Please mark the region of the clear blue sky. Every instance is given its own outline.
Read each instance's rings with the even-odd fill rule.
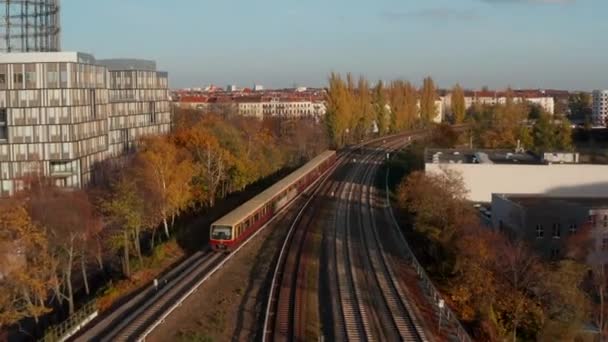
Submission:
[[[172,87],[194,86],[208,84],[250,86],[255,82],[270,87],[298,85],[324,85],[329,71],[361,73],[372,79],[406,78],[417,83],[426,75],[431,75],[444,87],[460,82],[467,87],[552,87],[572,89],[608,88],[608,0],[212,0],[62,0],[63,49],[94,53],[98,58],[117,57],[134,57],[155,59],[160,67],[170,73]]]

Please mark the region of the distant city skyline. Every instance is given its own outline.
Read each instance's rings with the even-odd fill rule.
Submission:
[[[257,2],[181,0],[177,3],[164,0],[63,0],[62,4],[63,50],[91,52],[99,57],[139,56],[157,60],[160,69],[169,71],[173,88],[236,84],[242,87],[260,84],[270,88],[301,86],[324,86],[330,71],[360,73],[371,80],[405,78],[419,85],[424,76],[431,75],[440,87],[448,88],[457,82],[468,88],[487,86],[491,88],[554,88],[574,90],[608,89],[608,47],[601,43],[606,41],[608,2],[604,0],[458,0],[431,0],[406,2],[394,0],[365,1],[347,0],[326,1],[312,0],[306,2],[267,0]]]

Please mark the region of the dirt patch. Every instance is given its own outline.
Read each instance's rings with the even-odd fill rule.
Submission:
[[[150,341],[232,341],[253,340],[261,336],[261,330],[273,269],[273,263],[280,250],[281,244],[290,225],[304,199],[297,200],[290,208],[246,246],[215,275],[204,284],[176,310],[146,339]]]

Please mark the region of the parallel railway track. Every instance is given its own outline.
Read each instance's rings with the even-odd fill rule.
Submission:
[[[92,325],[71,340],[79,341],[120,341],[143,340],[187,297],[228,261],[229,257],[206,250],[195,253],[160,279],[158,290],[151,285],[126,303]],[[339,260],[354,257],[355,252],[349,243],[350,227],[338,221],[350,220],[349,216],[335,216],[335,231],[331,232],[332,236],[324,238],[324,248],[336,249],[328,254],[328,269],[333,271],[328,274],[331,293],[335,294],[332,307],[335,327],[334,336],[338,340],[369,340],[373,334],[368,317],[368,304],[360,302],[363,295],[359,282],[353,274],[358,271],[348,261],[344,262]],[[303,310],[303,295],[297,292],[283,296],[282,302],[287,301],[287,318],[276,321],[280,294],[278,281],[285,267],[289,249],[286,244],[277,263],[264,324],[264,341],[270,336],[283,336],[285,340],[295,340],[305,334],[305,329],[297,313]],[[312,189],[313,193],[301,210],[296,221],[300,220],[303,213],[312,201],[316,194],[332,197],[337,194],[344,198],[340,201],[337,215],[342,215],[350,205],[345,193],[354,191],[353,184],[330,182],[326,184],[323,177]],[[285,284],[296,284],[295,288],[300,288],[304,285],[302,275],[298,275],[298,269],[293,266],[288,266]],[[374,144],[386,145],[397,139],[402,139],[404,135],[396,135],[373,140],[358,147],[368,147]],[[290,263],[299,262],[301,253],[306,243],[306,235],[304,231],[295,239],[301,246],[295,257],[291,257]],[[426,131],[416,131],[409,135],[412,139],[424,135]],[[348,151],[345,158],[325,175],[330,174],[353,153]],[[352,183],[355,179],[356,173],[348,176]],[[381,288],[394,286],[390,281]],[[310,222],[303,225],[310,225],[311,218],[306,219]],[[382,260],[380,257],[374,264]],[[279,330],[281,335],[275,334]]]
[[[319,187],[313,196],[339,197],[331,230],[326,228],[323,245],[326,250],[327,285],[330,289],[333,336],[323,336],[328,340],[374,341],[381,340],[426,341],[422,327],[411,317],[412,313],[387,259],[373,221],[374,199],[372,190],[375,173],[385,153],[406,144],[402,137],[383,139],[378,150],[364,156],[347,174],[343,182],[333,181]],[[298,218],[290,229],[289,238],[285,240],[274,274],[273,283],[282,286],[273,286],[269,297],[264,329],[264,341],[298,341],[311,339],[305,333],[302,307],[306,307],[305,284],[301,279],[307,275],[310,260],[302,259],[302,251],[307,242],[306,236],[311,224],[311,218],[317,211],[314,204],[309,208],[303,207],[304,219]],[[336,167],[349,163],[353,155],[348,153]]]

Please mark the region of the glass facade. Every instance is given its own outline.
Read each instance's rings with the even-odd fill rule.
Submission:
[[[21,180],[29,174],[40,172],[55,179],[56,185],[70,187],[81,187],[89,182],[95,164],[109,158],[119,156],[130,150],[138,138],[150,134],[164,134],[170,130],[171,122],[167,74],[154,71],[109,71],[105,66],[68,62],[63,63],[44,62],[40,63],[10,63],[0,64],[0,195],[9,195],[22,186]]]

